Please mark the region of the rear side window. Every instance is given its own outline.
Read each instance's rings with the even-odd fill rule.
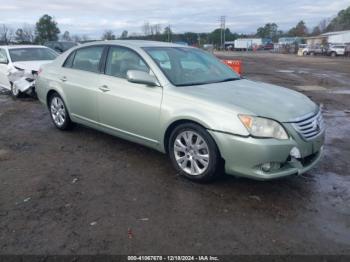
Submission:
[[[71,67],[77,69],[91,72],[95,72],[98,73],[99,71],[99,66],[104,47],[102,46],[95,46],[91,47],[88,47],[79,49],[75,51],[75,55]]]
[[[68,57],[65,62],[63,66],[64,67],[68,67],[68,68],[72,67],[75,54],[75,52],[72,52]]]
[[[127,48],[119,47],[111,47],[109,50],[107,59],[106,63],[105,74],[112,76],[120,77],[122,78],[126,78],[127,72],[129,70],[138,70],[146,72],[149,72],[150,70],[141,57],[135,52]]]

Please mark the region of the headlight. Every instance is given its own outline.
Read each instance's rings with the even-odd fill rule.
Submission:
[[[257,137],[266,138],[287,139],[288,139],[288,136],[284,128],[276,121],[270,119],[245,115],[239,115],[239,117],[241,121],[251,135]]]

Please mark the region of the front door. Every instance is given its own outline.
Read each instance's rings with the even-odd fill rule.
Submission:
[[[128,70],[139,70],[151,73],[149,68],[141,57],[134,51],[127,48],[114,46],[110,47],[106,61],[105,75],[102,75],[100,80],[101,88],[98,97],[99,118],[102,125],[122,135],[134,140],[139,140],[152,143],[158,143],[160,134],[160,109],[162,97],[162,88],[158,86],[151,87],[144,84],[138,84],[129,82],[126,78],[126,74]]]

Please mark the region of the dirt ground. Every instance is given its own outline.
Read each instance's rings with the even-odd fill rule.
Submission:
[[[218,53],[220,57],[239,59],[243,61],[244,77],[281,85],[301,91],[318,103],[323,103],[327,130],[325,153],[321,163],[307,174],[268,182],[260,182],[228,176],[210,185],[195,184],[177,175],[166,156],[152,150],[78,125],[71,132],[60,132],[52,125],[47,109],[37,101],[29,98],[13,101],[4,90],[0,96],[0,254],[231,254],[350,254],[350,59],[337,58],[301,57],[274,54]]]

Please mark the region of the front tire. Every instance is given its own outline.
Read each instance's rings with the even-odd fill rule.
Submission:
[[[202,127],[193,123],[187,123],[177,126],[171,133],[169,141],[168,150],[171,161],[176,170],[182,175],[191,180],[198,182],[205,182],[212,181],[220,175],[219,169],[220,161],[220,154],[215,142],[208,132]]]
[[[69,116],[68,111],[63,100],[59,94],[55,93],[53,94],[52,94],[49,100],[49,109],[51,118],[56,127],[61,130],[67,130],[71,128],[72,127],[72,123]]]

